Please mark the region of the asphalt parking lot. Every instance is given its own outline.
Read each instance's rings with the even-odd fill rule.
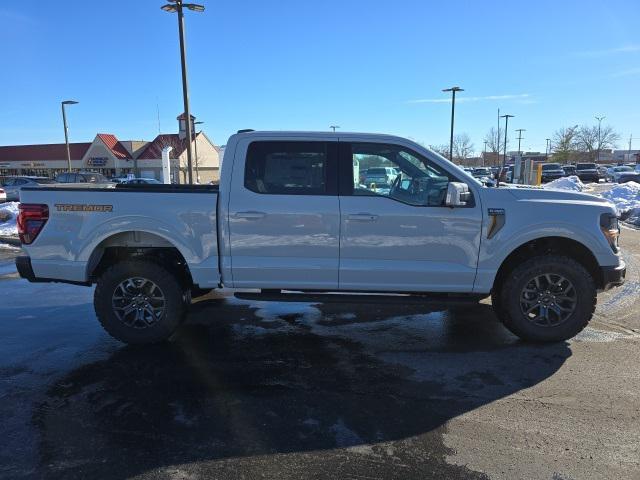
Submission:
[[[92,289],[65,285],[28,283],[18,279],[11,261],[18,251],[0,248],[0,439],[0,478],[156,478],[179,479],[206,478],[358,478],[540,478],[545,479],[640,478],[640,313],[638,308],[640,232],[625,228],[621,241],[630,267],[626,286],[601,295],[596,317],[582,334],[569,342],[546,346],[522,344],[497,322],[488,304],[441,311],[422,306],[275,304],[239,301],[224,295],[202,297],[193,305],[187,322],[170,343],[150,348],[128,348],[108,337],[97,324],[91,303]]]

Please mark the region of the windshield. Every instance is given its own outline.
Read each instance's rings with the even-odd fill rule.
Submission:
[[[590,169],[597,169],[596,164],[592,163],[581,163],[577,164],[577,169],[581,170]]]
[[[367,170],[367,174],[372,175],[385,175],[387,174],[387,170],[384,168],[370,168]]]
[[[626,166],[622,166],[620,167],[615,167],[614,170],[616,172],[623,172],[632,171],[634,170],[630,167]]]
[[[46,178],[40,178],[36,179],[31,179],[35,182],[39,184],[50,184],[57,183],[55,180]]]
[[[560,170],[561,168],[562,167],[558,164],[544,164],[542,167],[543,170]]]

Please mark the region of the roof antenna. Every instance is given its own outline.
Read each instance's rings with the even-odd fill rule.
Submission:
[[[161,134],[160,114],[159,108],[159,104],[158,97],[156,97],[157,114],[158,130],[158,134]]]

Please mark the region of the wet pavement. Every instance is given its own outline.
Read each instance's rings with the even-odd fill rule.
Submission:
[[[640,376],[637,368],[640,340],[635,253],[630,254],[632,269],[626,289],[603,294],[597,316],[587,330],[570,342],[544,346],[523,344],[497,323],[489,304],[439,311],[420,306],[242,302],[224,294],[205,296],[194,303],[186,323],[169,343],[152,347],[127,347],[110,338],[98,325],[92,307],[93,289],[59,284],[32,284],[18,279],[11,261],[16,252],[0,248],[0,478],[232,478],[421,478],[640,478]],[[634,252],[640,252],[635,231],[628,240]]]

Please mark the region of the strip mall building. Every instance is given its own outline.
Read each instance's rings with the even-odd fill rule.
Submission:
[[[173,147],[170,154],[172,182],[185,183],[187,178],[187,146],[185,114],[178,116],[179,134],[160,134],[153,141],[133,140],[118,140],[114,134],[98,133],[92,142],[80,143],[70,143],[71,171],[90,171],[99,172],[109,177],[131,174],[142,177],[160,179],[162,168],[162,150],[166,147]],[[0,146],[0,175],[31,175],[53,177],[60,173],[68,170],[67,152],[65,143],[55,144]],[[202,132],[198,132],[192,141],[192,150],[194,178],[198,177],[200,184],[218,180],[222,151]]]

